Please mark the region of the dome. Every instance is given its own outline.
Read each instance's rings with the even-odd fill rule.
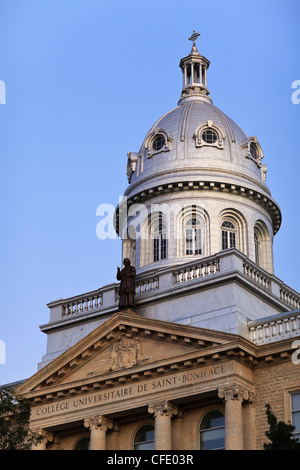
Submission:
[[[130,165],[128,174],[130,185],[125,194],[135,194],[138,190],[150,188],[154,181],[160,179],[161,184],[183,180],[198,179],[209,180],[213,177],[216,182],[227,182],[246,185],[270,196],[270,192],[265,183],[266,167],[260,163],[263,157],[261,147],[256,137],[248,137],[244,131],[231,119],[209,101],[205,99],[199,99],[185,102],[161,117],[152,127],[147,134],[139,151],[135,156],[135,171],[131,172]],[[128,157],[130,162],[133,154],[129,153]]]
[[[139,150],[127,154],[127,176],[129,184],[124,194],[123,200],[116,212],[116,229],[123,242],[123,256],[131,259],[139,274],[185,262],[189,259],[205,258],[228,248],[235,248],[269,272],[273,272],[273,258],[272,249],[273,237],[279,229],[281,222],[281,213],[266,184],[266,167],[262,162],[264,156],[262,148],[256,136],[249,136],[229,117],[213,104],[207,84],[207,72],[210,62],[198,52],[194,41],[191,53],[180,61],[183,78],[183,86],[178,105],[158,119],[148,131]]]

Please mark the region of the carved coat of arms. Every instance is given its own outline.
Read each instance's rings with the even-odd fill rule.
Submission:
[[[142,356],[141,345],[139,339],[128,334],[123,333],[117,338],[116,342],[112,347],[111,355],[111,359],[109,369],[114,371],[120,369],[125,368],[129,368],[135,365],[142,364],[151,360],[149,359],[143,359]]]

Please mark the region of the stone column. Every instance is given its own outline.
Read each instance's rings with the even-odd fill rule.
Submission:
[[[155,419],[155,450],[172,450],[171,431],[171,420],[173,416],[178,414],[178,407],[171,403],[166,400],[154,403],[148,406],[148,412],[154,415]]]
[[[31,450],[46,450],[47,444],[48,442],[52,442],[53,440],[53,433],[45,429],[40,429],[37,431],[36,432],[42,437],[41,441],[35,444],[32,444]]]
[[[244,448],[243,428],[242,409],[242,403],[244,399],[248,399],[248,391],[243,387],[237,384],[234,384],[218,389],[218,396],[224,399],[225,403],[225,450],[243,450]]]
[[[255,414],[255,395],[251,392],[249,392],[249,397],[243,408],[243,413],[244,435],[244,450],[256,450],[256,437]]]
[[[106,434],[108,429],[112,429],[113,425],[113,421],[109,418],[105,416],[95,416],[97,417],[92,417],[84,419],[84,426],[90,429],[90,450],[106,450]]]

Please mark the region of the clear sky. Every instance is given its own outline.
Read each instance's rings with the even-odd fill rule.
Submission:
[[[102,203],[117,204],[127,185],[126,171],[127,151],[138,151],[147,131],[160,116],[176,106],[181,92],[182,78],[178,62],[192,49],[188,38],[195,29],[202,34],[197,42],[199,52],[209,59],[208,84],[214,104],[240,125],[249,136],[256,135],[262,145],[268,170],[267,183],[283,214],[282,226],[274,241],[275,275],[299,292],[299,153],[300,104],[292,103],[292,82],[300,80],[299,33],[300,0],[216,0],[212,2],[201,0],[180,1],[176,0],[0,0],[0,85],[5,83],[5,104],[0,104],[1,239],[0,248],[0,343],[6,347],[6,364],[0,364],[0,384],[24,379],[36,372],[38,363],[46,352],[46,336],[38,328],[49,321],[48,302],[90,291],[115,281],[116,268],[121,262],[121,240],[99,240],[96,235],[96,208]]]

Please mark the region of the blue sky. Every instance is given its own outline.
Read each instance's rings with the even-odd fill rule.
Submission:
[[[1,236],[0,251],[0,283],[1,293],[0,340],[6,345],[6,364],[0,364],[0,384],[26,378],[36,372],[38,363],[46,352],[46,337],[38,328],[49,321],[47,302],[86,292],[115,281],[116,267],[121,263],[121,245],[119,240],[99,240],[96,236],[96,208],[103,203],[117,204],[127,185],[126,171],[127,151],[138,151],[146,132],[161,115],[177,106],[182,84],[179,60],[190,52],[191,44],[187,39],[194,29],[201,33],[197,49],[211,61],[208,77],[208,84],[214,104],[236,121],[249,136],[256,135],[262,145],[268,170],[267,183],[283,214],[283,224],[274,241],[275,275],[298,291],[300,258],[297,240],[299,232],[299,136],[300,106],[292,103],[292,82],[300,79],[299,48],[300,0],[264,0],[247,2],[240,0],[215,1],[139,0],[0,0],[0,79],[6,84],[6,105],[0,105]]]

